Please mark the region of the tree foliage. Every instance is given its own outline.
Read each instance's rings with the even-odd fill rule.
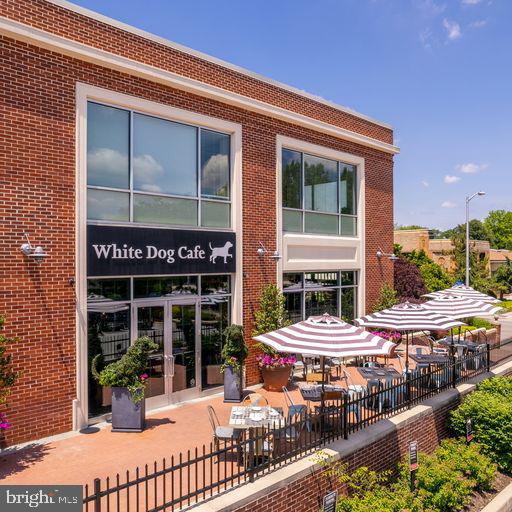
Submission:
[[[377,301],[372,305],[371,310],[373,312],[377,312],[382,310],[387,309],[398,303],[398,294],[388,282],[385,282],[380,291],[379,297]]]
[[[425,286],[428,292],[432,292],[450,287],[454,281],[452,277],[443,268],[428,257],[424,250],[416,251],[415,250],[405,256],[406,259],[418,267],[425,284]]]
[[[512,211],[500,210],[496,210],[494,211],[490,211],[484,222],[485,227],[489,233],[491,246],[498,249],[505,249],[512,250]]]
[[[287,312],[285,306],[285,297],[275,284],[269,284],[263,290],[260,300],[259,308],[255,313],[255,323],[253,332],[253,336],[257,336],[287,326],[290,322],[287,317]],[[261,351],[272,356],[276,353],[271,347],[261,343],[257,345]]]
[[[427,293],[427,290],[419,269],[416,265],[403,258],[398,258],[394,263],[394,287],[397,293],[400,302],[408,301],[411,302],[420,302],[422,295]]]
[[[496,271],[493,276],[493,281],[495,284],[495,289],[502,299],[503,298],[503,294],[512,292],[512,261],[507,257],[506,263],[500,266]]]
[[[469,223],[469,236],[470,240],[485,240],[490,241],[491,235],[488,229],[483,222],[477,219],[471,219]],[[455,227],[456,228],[449,229],[443,232],[444,238],[452,238],[455,236],[465,236],[466,232],[466,223],[460,224]]]
[[[17,340],[16,339],[7,337],[1,332],[4,330],[5,316],[0,316],[0,404],[4,403],[10,393],[10,389],[15,383],[19,375],[13,368],[12,359],[12,355],[8,353],[8,347]]]

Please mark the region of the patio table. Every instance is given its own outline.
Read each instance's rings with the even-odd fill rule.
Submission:
[[[251,428],[263,427],[272,428],[278,428],[284,424],[283,408],[279,407],[263,406],[265,407],[249,406],[233,406],[230,413],[229,426],[234,428],[247,430]]]
[[[409,357],[417,363],[428,364],[430,365],[435,364],[443,364],[449,362],[449,356],[441,354],[413,354]]]
[[[304,400],[310,402],[321,402],[322,385],[316,385],[312,386],[306,386],[300,387],[300,392]],[[329,385],[325,385],[323,388],[324,391],[329,392],[333,391],[338,392],[346,393],[346,391],[343,387],[339,386]]]
[[[454,339],[453,345],[463,345],[467,347],[468,351],[475,352],[476,352],[477,348],[482,343],[476,343],[472,341],[461,339],[460,341]],[[438,342],[439,344],[449,348],[451,345],[451,341],[444,339]]]
[[[401,377],[400,373],[394,368],[386,367],[361,367],[363,368],[358,368],[358,372],[367,380],[375,379],[380,380],[387,379],[385,380],[395,379]]]

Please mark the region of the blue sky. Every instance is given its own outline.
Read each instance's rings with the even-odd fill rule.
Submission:
[[[447,228],[464,220],[464,197],[481,189],[488,194],[471,202],[472,217],[482,218],[492,209],[512,209],[512,43],[512,2],[505,0],[255,0],[178,0],[76,0],[77,4],[344,105],[393,125],[401,154],[395,157],[395,223]]]

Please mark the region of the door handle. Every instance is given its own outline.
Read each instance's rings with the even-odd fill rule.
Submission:
[[[175,369],[174,365],[175,357],[171,355],[167,356],[166,356],[168,363],[168,372],[170,377],[174,377]]]

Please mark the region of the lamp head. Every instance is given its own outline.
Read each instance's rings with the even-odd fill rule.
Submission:
[[[483,191],[480,191],[476,193],[480,196],[483,196],[487,194]]]

